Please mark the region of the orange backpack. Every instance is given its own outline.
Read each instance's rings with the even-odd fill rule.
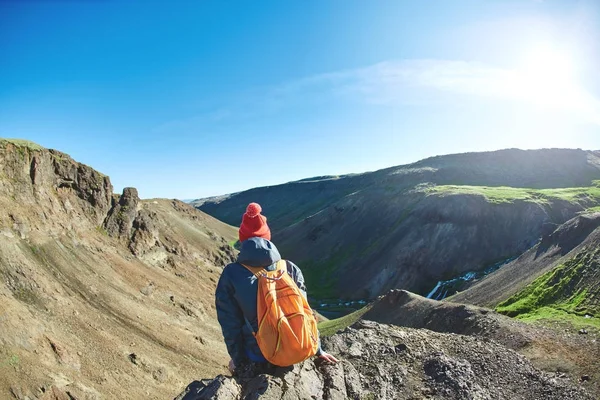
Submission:
[[[307,359],[316,354],[318,347],[318,338],[317,321],[306,299],[287,271],[287,265],[285,260],[279,260],[275,271],[267,271],[263,268],[244,266],[258,278],[257,307],[258,331],[253,333],[263,356],[272,364],[280,366],[289,366]]]

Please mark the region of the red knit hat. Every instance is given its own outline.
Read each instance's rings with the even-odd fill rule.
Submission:
[[[242,242],[251,237],[260,237],[269,240],[271,239],[271,233],[267,223],[267,218],[260,214],[262,210],[261,206],[257,203],[250,203],[247,207],[246,212],[243,216],[241,225],[239,229],[239,241]]]

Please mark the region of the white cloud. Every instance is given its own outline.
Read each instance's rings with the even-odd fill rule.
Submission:
[[[288,97],[309,95],[315,91],[322,96],[327,94],[379,104],[401,105],[410,104],[426,104],[458,101],[457,96],[463,101],[479,101],[483,98],[498,99],[569,114],[574,118],[600,125],[600,101],[584,89],[573,79],[547,68],[533,71],[529,69],[512,69],[500,68],[474,62],[443,60],[406,60],[385,62],[354,70],[319,75],[288,84],[272,92],[273,96],[281,96],[282,92]]]
[[[303,103],[349,101],[397,107],[408,105],[447,105],[479,103],[487,99],[503,101],[510,105],[527,106],[556,113],[562,113],[576,121],[600,125],[600,100],[580,86],[573,78],[554,75],[552,70],[501,68],[476,62],[422,59],[412,60],[388,61],[361,68],[311,76],[255,92],[254,94],[236,99],[213,112],[164,124],[159,129],[182,129],[231,118],[246,118],[254,116],[277,113]]]

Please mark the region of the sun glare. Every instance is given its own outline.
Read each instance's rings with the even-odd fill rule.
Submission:
[[[554,82],[573,82],[575,75],[575,67],[572,58],[566,53],[547,45],[541,45],[531,50],[524,58],[523,63],[521,68],[522,72],[532,79]]]
[[[517,69],[514,89],[521,98],[540,106],[568,108],[577,107],[577,103],[581,101],[581,91],[577,83],[576,66],[572,57],[566,52],[547,44],[541,44],[528,51]]]

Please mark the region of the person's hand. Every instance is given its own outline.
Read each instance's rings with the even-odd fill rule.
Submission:
[[[332,355],[326,352],[322,352],[321,355],[317,356],[319,357],[319,359],[328,364],[334,364],[338,362],[339,360],[337,359]]]
[[[231,358],[228,364],[228,368],[231,374],[233,374],[236,368],[234,361]]]

